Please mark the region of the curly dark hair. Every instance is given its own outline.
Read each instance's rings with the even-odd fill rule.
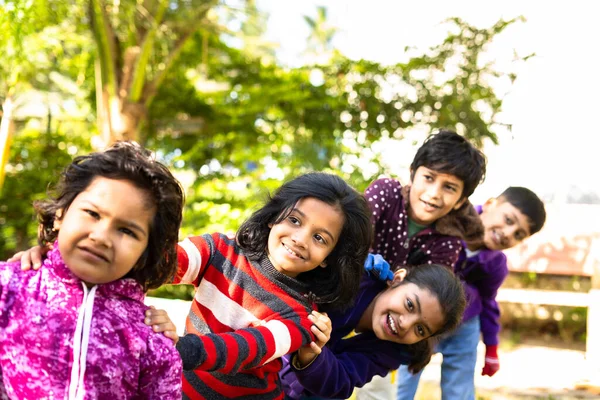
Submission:
[[[38,237],[38,242],[42,247],[57,240],[58,232],[53,229],[56,216],[59,209],[64,214],[76,197],[88,187],[96,177],[129,181],[139,188],[147,192],[148,198],[157,210],[151,224],[147,247],[135,266],[125,277],[134,279],[142,285],[144,290],[153,289],[171,280],[177,269],[176,247],[184,202],[184,194],[180,184],[165,166],[153,159],[151,152],[132,142],[118,142],[106,150],[77,157],[63,171],[56,187],[46,200],[38,201],[34,203],[40,225]]]
[[[437,133],[432,135],[427,138],[418,150],[410,166],[412,179],[418,168],[422,166],[441,173],[454,175],[464,182],[461,198],[468,198],[474,191],[477,186],[485,180],[486,166],[486,159],[483,153],[472,145],[468,140],[454,132],[449,130],[442,130]]]
[[[397,283],[392,286],[393,288],[410,283],[413,283],[420,288],[427,290],[437,298],[440,304],[444,318],[444,323],[441,328],[428,338],[410,346],[414,356],[409,368],[411,372],[416,373],[425,367],[430,360],[432,355],[433,343],[439,336],[447,332],[454,330],[461,322],[466,305],[466,301],[463,287],[458,277],[454,274],[450,268],[437,264],[423,264],[421,265],[407,268],[407,274],[403,281]]]
[[[322,310],[346,308],[351,305],[358,290],[364,264],[373,236],[368,205],[365,198],[338,176],[319,172],[312,172],[300,176],[284,184],[267,200],[266,204],[240,226],[236,238],[238,243],[250,259],[260,259],[266,255],[268,239],[270,231],[269,225],[279,223],[285,219],[302,198],[315,198],[339,209],[344,216],[344,223],[341,234],[333,251],[327,256],[327,268],[317,268],[300,274],[297,279],[307,284],[310,291],[316,297],[315,302],[320,305]]]

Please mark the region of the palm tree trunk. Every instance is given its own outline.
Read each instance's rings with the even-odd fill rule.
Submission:
[[[11,138],[14,132],[14,123],[13,119],[14,103],[11,96],[9,94],[2,105],[3,112],[0,124],[0,192],[4,183],[5,167],[8,162]]]

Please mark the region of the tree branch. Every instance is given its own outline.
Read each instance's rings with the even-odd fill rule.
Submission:
[[[164,67],[161,72],[156,75],[153,81],[148,84],[145,89],[142,97],[145,99],[145,105],[148,109],[150,105],[171,66],[180,54],[183,47],[190,38],[196,31],[196,29],[191,29],[183,34],[177,41],[173,49],[166,58],[164,63]]]
[[[165,12],[169,1],[163,0],[160,3],[151,28],[146,34],[143,40],[140,53],[136,63],[132,70],[133,76],[131,87],[129,91],[129,101],[136,103],[140,101],[146,79],[146,70],[154,44],[157,30],[163,20]]]
[[[102,75],[102,79],[103,85],[108,92],[110,96],[116,95],[117,87],[116,65],[118,56],[115,47],[115,38],[113,29],[108,20],[102,0],[90,0],[90,23],[98,48],[98,56],[100,60]]]

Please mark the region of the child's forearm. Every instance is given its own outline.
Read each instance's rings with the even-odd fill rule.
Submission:
[[[298,327],[283,334],[281,321],[271,321],[262,326],[251,328],[247,328],[225,333],[200,335],[194,334],[188,334],[180,338],[176,346],[182,359],[184,370],[199,369],[205,371],[218,371],[225,374],[234,374],[246,369],[251,369],[269,362],[286,354],[294,352],[303,346],[311,342],[313,338],[310,333],[302,328]],[[239,349],[247,349],[240,353]],[[290,341],[290,338],[298,339]]]

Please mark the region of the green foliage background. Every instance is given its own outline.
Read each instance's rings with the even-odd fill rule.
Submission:
[[[312,26],[311,51],[326,51],[326,61],[295,68],[284,67],[274,61],[272,47],[262,39],[265,17],[250,0],[240,9],[213,1],[198,1],[193,4],[209,8],[203,23],[185,40],[175,60],[167,65],[162,62],[168,49],[158,42],[147,52],[148,71],[166,74],[147,109],[147,120],[140,128],[140,140],[163,160],[187,187],[187,202],[180,237],[214,231],[233,232],[283,180],[314,169],[338,173],[361,191],[376,175],[392,173],[373,149],[378,141],[388,139],[405,140],[406,133],[416,126],[428,133],[441,128],[455,129],[480,147],[485,141],[498,142],[497,130],[506,123],[498,119],[503,100],[494,91],[494,81],[516,79],[512,71],[497,71],[493,63],[483,64],[480,57],[493,38],[516,21],[500,21],[488,28],[476,28],[457,18],[447,21],[449,34],[443,42],[426,50],[404,49],[411,56],[406,63],[383,65],[367,60],[352,60],[330,48],[332,29],[323,29],[326,13],[321,12]],[[35,29],[28,29],[28,20],[0,0],[0,26],[11,26],[0,49],[0,65],[10,65],[23,71],[15,81],[0,81],[0,100],[36,93],[52,94],[60,110],[37,116],[20,115],[12,142],[5,183],[0,196],[0,260],[35,243],[37,227],[31,203],[45,196],[48,185],[57,181],[61,169],[76,155],[92,151],[98,135],[95,112],[98,51],[88,12],[93,3],[107,11],[111,5],[99,0],[73,2],[69,8],[53,0],[17,2],[25,12],[39,13]],[[144,32],[154,29],[144,17],[156,16],[158,0],[143,2],[149,7],[142,11],[139,2],[125,0],[120,14],[111,20],[120,41],[130,47],[141,46]],[[159,30],[170,46],[178,43],[178,32],[193,22],[190,3],[173,1]],[[26,48],[25,57],[15,57],[14,48]],[[176,289],[163,289],[166,295],[182,296]],[[234,32],[229,28],[235,19],[242,28]],[[327,41],[318,47],[314,40]],[[515,63],[527,59],[516,56]],[[368,163],[368,171],[360,166]]]

